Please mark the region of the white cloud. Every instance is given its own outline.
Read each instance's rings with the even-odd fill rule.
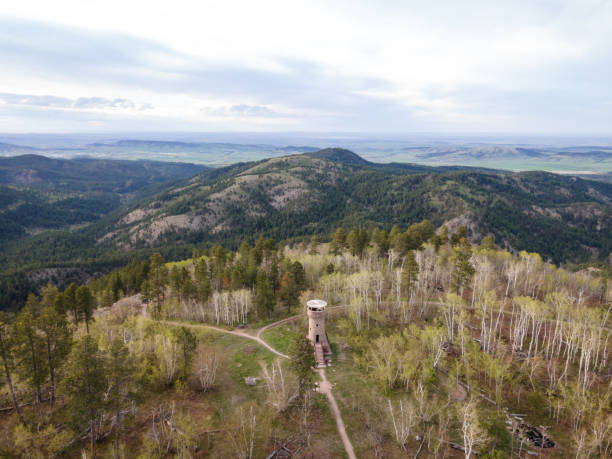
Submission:
[[[612,3],[593,0],[491,2],[487,0],[455,1],[388,1],[290,2],[278,0],[246,1],[128,1],[84,2],[79,0],[41,1],[23,0],[1,4],[0,57],[8,70],[0,73],[0,91],[16,94],[53,94],[57,105],[71,99],[71,109],[96,110],[140,116],[166,118],[169,129],[180,127],[185,119],[206,128],[250,129],[254,128],[362,131],[466,130],[487,131],[559,131],[609,133],[612,120],[609,98],[612,64],[609,53],[612,42]],[[564,110],[550,109],[561,104]]]
[[[80,97],[74,100],[69,98],[50,95],[33,95],[4,93],[0,93],[0,103],[8,105],[35,107],[54,109],[87,110],[135,111],[150,110],[154,107],[149,103],[138,104],[128,99],[117,98],[113,99],[109,99],[102,97]]]

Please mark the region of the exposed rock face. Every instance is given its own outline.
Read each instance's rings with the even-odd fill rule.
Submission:
[[[456,217],[444,223],[447,228],[450,235],[455,233],[460,226],[465,226],[468,231],[468,237],[471,242],[479,242],[482,237],[482,234],[478,226],[472,213],[467,213]]]
[[[15,184],[25,186],[34,184],[41,181],[37,171],[32,169],[23,169],[17,173],[13,176],[13,180]]]

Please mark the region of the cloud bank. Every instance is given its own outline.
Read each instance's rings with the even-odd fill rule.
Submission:
[[[506,4],[485,1],[387,2],[312,2],[302,5],[271,1],[252,2],[181,2],[162,8],[146,2],[110,2],[94,5],[68,0],[55,5],[27,0],[0,6],[0,131],[182,130],[327,131],[397,133],[422,132],[579,133],[610,134],[612,123],[612,55],[608,52],[612,45],[612,1],[513,2]]]

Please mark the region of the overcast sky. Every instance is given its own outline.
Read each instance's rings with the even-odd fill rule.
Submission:
[[[414,132],[473,133],[612,134],[612,0],[547,1],[539,0],[479,1],[264,1],[171,1],[107,0],[103,1],[19,0],[0,3],[0,132],[193,131],[280,131],[406,133]]]

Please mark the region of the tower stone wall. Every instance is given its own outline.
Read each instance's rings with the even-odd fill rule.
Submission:
[[[321,300],[310,300],[307,304],[307,313],[309,321],[308,330],[308,337],[316,350],[319,344],[324,355],[331,355],[331,350],[325,328],[325,309],[327,305],[325,301]]]

